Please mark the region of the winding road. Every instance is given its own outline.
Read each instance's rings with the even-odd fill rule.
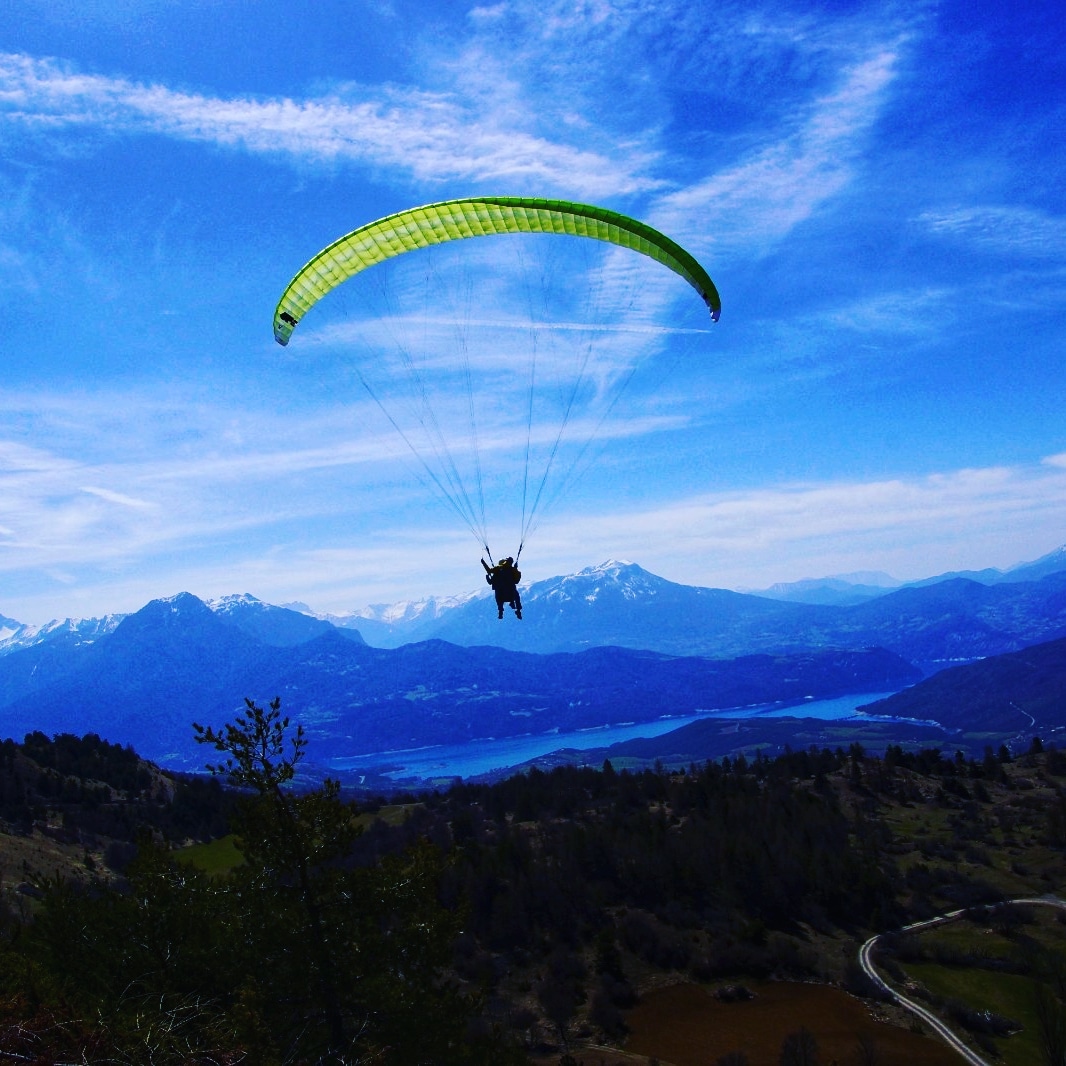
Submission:
[[[863,970],[876,986],[897,1003],[918,1016],[936,1032],[972,1066],[993,1066],[971,1049],[946,1025],[922,1005],[908,998],[889,986],[877,971],[872,961],[872,953],[882,933],[869,938],[860,949],[858,959]],[[911,932],[953,921],[964,915],[966,909],[959,909],[934,918],[904,926],[898,932]],[[1066,901],[1051,895],[1016,899],[1003,902],[1015,904],[1037,904],[1055,906],[1066,909]]]

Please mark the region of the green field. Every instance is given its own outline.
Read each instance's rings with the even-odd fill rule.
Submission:
[[[965,1028],[953,1020],[942,1004],[959,1003],[974,1012],[988,1012],[1017,1024],[1017,1030],[1006,1036],[987,1036],[1005,1066],[1030,1066],[1042,1062],[1040,1027],[1036,1009],[1038,958],[1066,961],[1066,911],[1050,906],[1035,905],[1017,909],[1028,917],[1024,924],[983,924],[963,919],[907,935],[909,949],[921,954],[921,959],[904,958],[902,965],[907,977],[932,997],[929,1007],[963,1038],[976,1048],[976,1041],[968,1038]]]
[[[210,842],[190,845],[175,853],[181,861],[188,863],[213,876],[223,876],[242,864],[244,860],[237,843],[237,839],[233,833]]]

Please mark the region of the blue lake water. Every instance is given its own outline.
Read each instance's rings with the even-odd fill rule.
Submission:
[[[413,777],[423,779],[454,776],[466,778],[522,764],[529,760],[564,749],[584,750],[606,747],[625,740],[659,736],[693,722],[716,718],[726,719],[789,716],[839,720],[853,717],[856,708],[893,694],[884,692],[847,696],[826,700],[813,700],[787,705],[776,704],[709,712],[661,719],[647,723],[607,726],[566,733],[556,732],[499,739],[486,739],[455,745],[444,745],[331,759],[328,765],[332,771],[357,772],[361,769],[389,765],[387,777],[394,779]]]

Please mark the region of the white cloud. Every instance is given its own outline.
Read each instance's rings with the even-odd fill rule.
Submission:
[[[959,292],[951,289],[927,287],[919,289],[885,292],[829,310],[813,317],[830,330],[847,329],[859,333],[904,334],[912,335],[928,333],[939,326],[946,307],[950,307],[961,299]],[[809,319],[804,325],[809,331],[814,323]]]
[[[506,2],[502,2],[489,6],[478,6],[471,9],[468,13],[467,17],[474,22],[483,21],[494,22],[506,17],[508,6]]]
[[[628,151],[609,158],[593,150],[548,139],[500,119],[514,116],[513,110],[500,115],[454,93],[440,93],[400,86],[348,87],[344,96],[332,95],[307,100],[235,98],[224,99],[71,70],[53,60],[10,54],[0,55],[0,114],[8,122],[56,137],[72,130],[90,129],[99,136],[159,135],[182,141],[209,143],[274,158],[282,155],[301,162],[339,162],[395,168],[423,181],[505,181],[531,187],[547,185],[578,190],[599,198],[635,192],[657,184],[639,172],[645,159]]]
[[[953,569],[1008,565],[1044,554],[1066,539],[1066,464],[1059,456],[1031,466],[980,468],[883,481],[774,486],[754,491],[704,495],[676,501],[650,510],[582,518],[573,524],[555,517],[538,541],[537,553],[570,557],[568,545],[578,543],[594,555],[623,555],[678,581],[732,587],[765,587],[774,582],[863,569],[884,569],[903,579],[916,579]]]
[[[150,502],[104,488],[85,485],[87,486],[82,486],[82,491],[89,495],[97,497],[107,502],[118,504],[131,509],[140,511],[152,509],[154,505]]]
[[[917,220],[936,235],[964,242],[976,247],[1025,259],[1066,259],[1066,217],[1018,204],[960,206],[922,213]]]

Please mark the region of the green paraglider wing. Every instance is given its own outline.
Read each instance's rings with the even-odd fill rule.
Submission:
[[[650,226],[619,213],[604,208],[556,200],[520,197],[486,197],[443,201],[393,214],[357,229],[329,245],[306,264],[286,287],[274,314],[274,335],[279,344],[286,345],[297,323],[315,303],[342,282],[369,267],[402,253],[457,239],[498,234],[531,233],[567,234],[600,240],[631,249],[655,259],[686,279],[705,301],[715,322],[720,317],[721,301],[713,282],[694,257],[672,240]]]

